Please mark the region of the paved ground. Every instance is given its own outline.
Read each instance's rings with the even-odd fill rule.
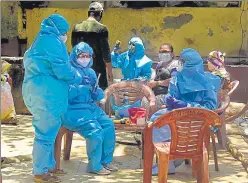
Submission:
[[[142,182],[142,169],[140,169],[140,163],[141,151],[136,147],[117,144],[114,156],[115,156],[114,162],[121,170],[108,176],[93,176],[86,173],[87,158],[85,152],[85,143],[84,139],[77,135],[74,135],[72,151],[71,160],[66,162],[62,161],[62,167],[68,172],[67,176],[61,177],[64,183],[73,182],[77,183],[86,182],[92,183],[109,182],[113,183],[136,182]],[[1,149],[3,157],[8,157],[2,168],[3,182],[10,183],[32,183],[32,166],[31,157],[33,138],[33,129],[31,125],[31,120],[30,116],[18,116],[20,123],[18,126],[10,126],[2,125]],[[218,152],[220,171],[218,172],[214,171],[214,166],[212,157],[210,157],[210,178],[212,183],[248,183],[247,174],[239,161],[235,160],[230,153],[224,150],[219,150]],[[191,183],[196,182],[194,177],[191,176],[191,169],[190,165],[184,165],[177,169],[177,174],[169,176],[169,183]],[[120,141],[124,139],[129,141],[133,141],[133,135],[129,133],[117,133],[117,137]],[[232,137],[236,144],[239,144],[246,151],[248,147],[246,143],[241,145],[241,142],[240,135],[233,135]],[[153,182],[157,182],[157,177],[153,177]]]

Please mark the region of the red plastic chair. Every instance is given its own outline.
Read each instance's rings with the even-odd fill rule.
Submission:
[[[166,183],[168,176],[168,170],[169,160],[182,159],[192,159],[192,171],[193,175],[197,175],[197,183],[209,183],[208,155],[209,143],[209,126],[220,126],[222,121],[220,116],[214,112],[209,110],[198,108],[186,108],[174,110],[165,114],[160,117],[153,123],[149,124],[145,131],[145,139],[147,147],[147,151],[145,151],[144,158],[144,164],[143,183],[151,183],[151,177],[153,158],[153,152],[154,148],[158,158],[159,169],[158,180],[159,183]],[[156,127],[160,128],[166,125],[169,125],[171,130],[171,142],[155,143],[152,142],[152,128]]]

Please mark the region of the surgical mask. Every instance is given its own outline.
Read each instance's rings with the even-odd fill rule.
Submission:
[[[62,35],[60,36],[59,36],[61,40],[65,43],[66,43],[67,39],[67,35]]]
[[[181,63],[179,63],[177,71],[180,72],[181,72],[183,68],[183,64]]]
[[[172,58],[170,53],[159,53],[159,59],[160,61],[169,62]]]
[[[87,67],[90,61],[90,58],[78,58],[77,60],[78,64],[79,64],[83,67]]]

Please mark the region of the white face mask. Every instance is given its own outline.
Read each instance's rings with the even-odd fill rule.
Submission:
[[[183,68],[183,64],[181,63],[179,63],[177,71],[180,72],[181,72]]]
[[[61,40],[65,43],[66,43],[67,39],[67,35],[62,35],[60,36],[59,36]]]
[[[90,61],[90,58],[78,58],[77,60],[78,64],[79,64],[83,67],[87,67]]]
[[[172,58],[170,53],[159,53],[159,59],[160,61],[169,62]]]

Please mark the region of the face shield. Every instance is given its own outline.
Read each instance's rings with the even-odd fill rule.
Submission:
[[[134,53],[135,51],[135,43],[131,42],[129,42],[128,47],[128,49],[130,53]]]

